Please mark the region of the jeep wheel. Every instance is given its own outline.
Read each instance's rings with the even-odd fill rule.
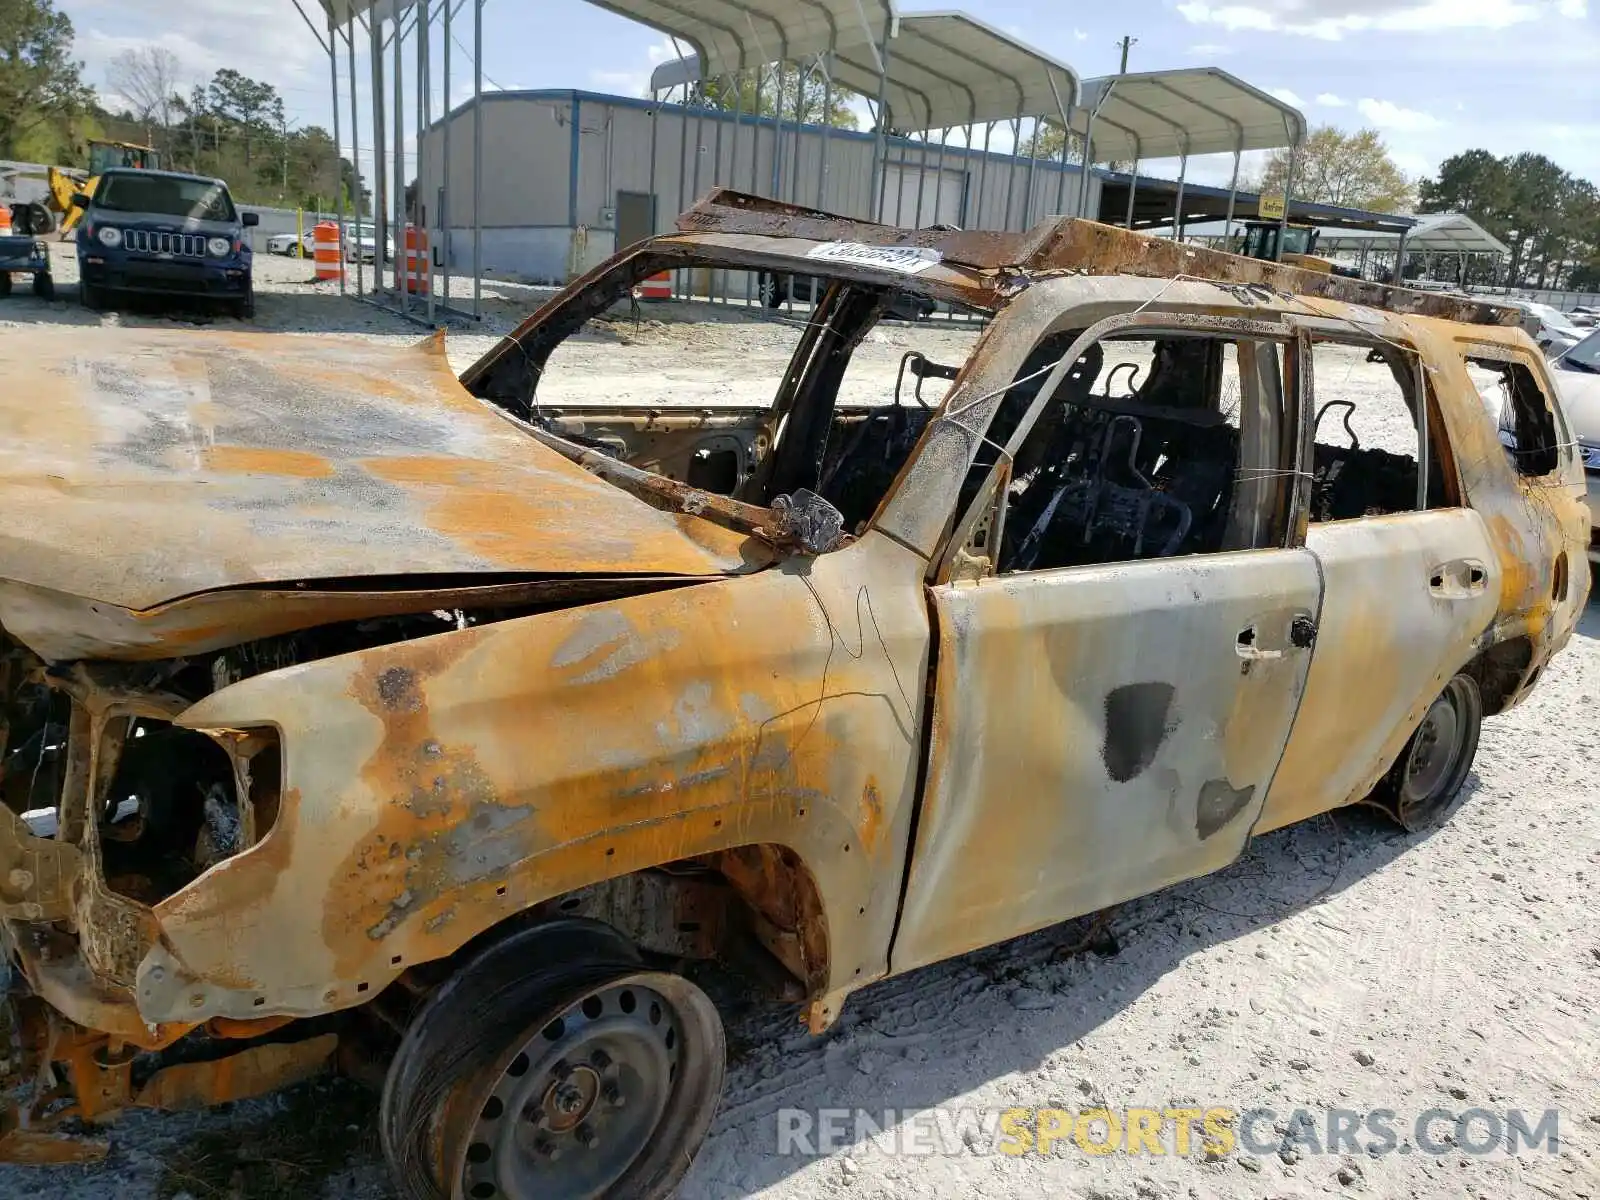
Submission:
[[[83,280],[79,285],[79,294],[80,302],[83,307],[92,311],[100,311],[105,305],[105,295],[100,288]]]
[[[704,1139],[722,1090],[725,1046],[720,1019],[704,991],[676,974],[646,970],[633,947],[611,928],[591,921],[565,920],[523,930],[479,955],[432,995],[412,1022],[391,1064],[382,1099],[380,1133],[399,1194],[411,1200],[461,1196],[477,1200],[533,1200],[546,1197],[664,1197],[674,1189]]]
[[[234,314],[239,320],[251,320],[255,317],[256,308],[255,299],[252,286],[243,298],[235,302],[233,306]]]
[[[759,276],[759,301],[766,308],[775,310],[781,307],[790,294],[785,280],[774,274],[763,271]]]
[[[37,297],[48,302],[55,300],[55,290],[52,275],[48,272],[41,272],[34,275],[32,285],[33,294]]]
[[[9,273],[5,271],[0,271],[0,298],[4,298],[11,295],[13,288],[13,284],[12,279]]]
[[[1476,681],[1466,674],[1456,674],[1438,698],[1434,700],[1396,762],[1374,793],[1374,800],[1408,832],[1423,832],[1441,824],[1465,781],[1474,760],[1481,730],[1482,700]]]

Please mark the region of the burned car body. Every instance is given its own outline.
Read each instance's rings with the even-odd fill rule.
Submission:
[[[1469,769],[1480,717],[1516,704],[1570,634],[1587,596],[1583,478],[1539,353],[1505,310],[1243,260],[1062,219],[1021,235],[895,230],[717,192],[659,237],[603,265],[545,306],[456,382],[435,342],[401,356],[320,339],[123,333],[0,343],[11,439],[0,450],[0,624],[5,630],[0,912],[23,985],[13,1003],[15,1103],[0,1150],[18,1158],[71,1153],[60,1117],[219,1101],[300,1078],[330,1059],[390,1062],[382,1099],[384,1147],[407,1196],[531,1194],[539,1178],[631,1195],[669,1190],[706,1130],[721,1085],[721,1029],[705,994],[664,964],[718,956],[798,1003],[818,1032],[866,982],[1094,910],[1228,864],[1256,833],[1366,799],[1415,829],[1441,819]],[[554,349],[643,277],[699,264],[830,278],[771,403],[741,411],[547,410],[539,392]],[[850,408],[837,399],[853,351],[902,292],[993,314],[942,403]],[[1409,414],[1410,454],[1328,439],[1326,353],[1378,351]],[[1507,457],[1466,372],[1470,360],[1502,373],[1518,425],[1518,452]]]

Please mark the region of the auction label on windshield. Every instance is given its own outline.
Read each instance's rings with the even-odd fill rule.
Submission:
[[[942,253],[931,248],[896,246],[878,246],[856,243],[841,242],[816,246],[807,253],[807,258],[835,262],[911,275],[917,274],[942,261]]]

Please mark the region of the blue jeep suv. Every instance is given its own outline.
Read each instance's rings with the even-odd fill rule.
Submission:
[[[106,306],[119,292],[222,300],[241,318],[253,317],[252,251],[244,237],[244,228],[258,224],[259,214],[239,212],[222,180],[193,175],[149,170],[112,169],[102,174],[92,195],[74,195],[74,204],[85,210],[76,233],[82,304],[94,310]]]

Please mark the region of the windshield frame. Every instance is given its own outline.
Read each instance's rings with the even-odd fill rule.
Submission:
[[[106,213],[133,214],[148,214],[180,221],[204,221],[233,224],[240,219],[227,185],[219,180],[131,171],[119,171],[103,176],[96,188],[93,203],[96,209]],[[152,198],[146,191],[133,206],[118,204],[116,194],[119,187],[139,192],[141,184],[152,183],[157,180],[174,187],[180,203],[187,203],[187,210],[176,212],[166,209],[146,207],[144,202]],[[185,199],[191,191],[195,192],[192,201]]]

